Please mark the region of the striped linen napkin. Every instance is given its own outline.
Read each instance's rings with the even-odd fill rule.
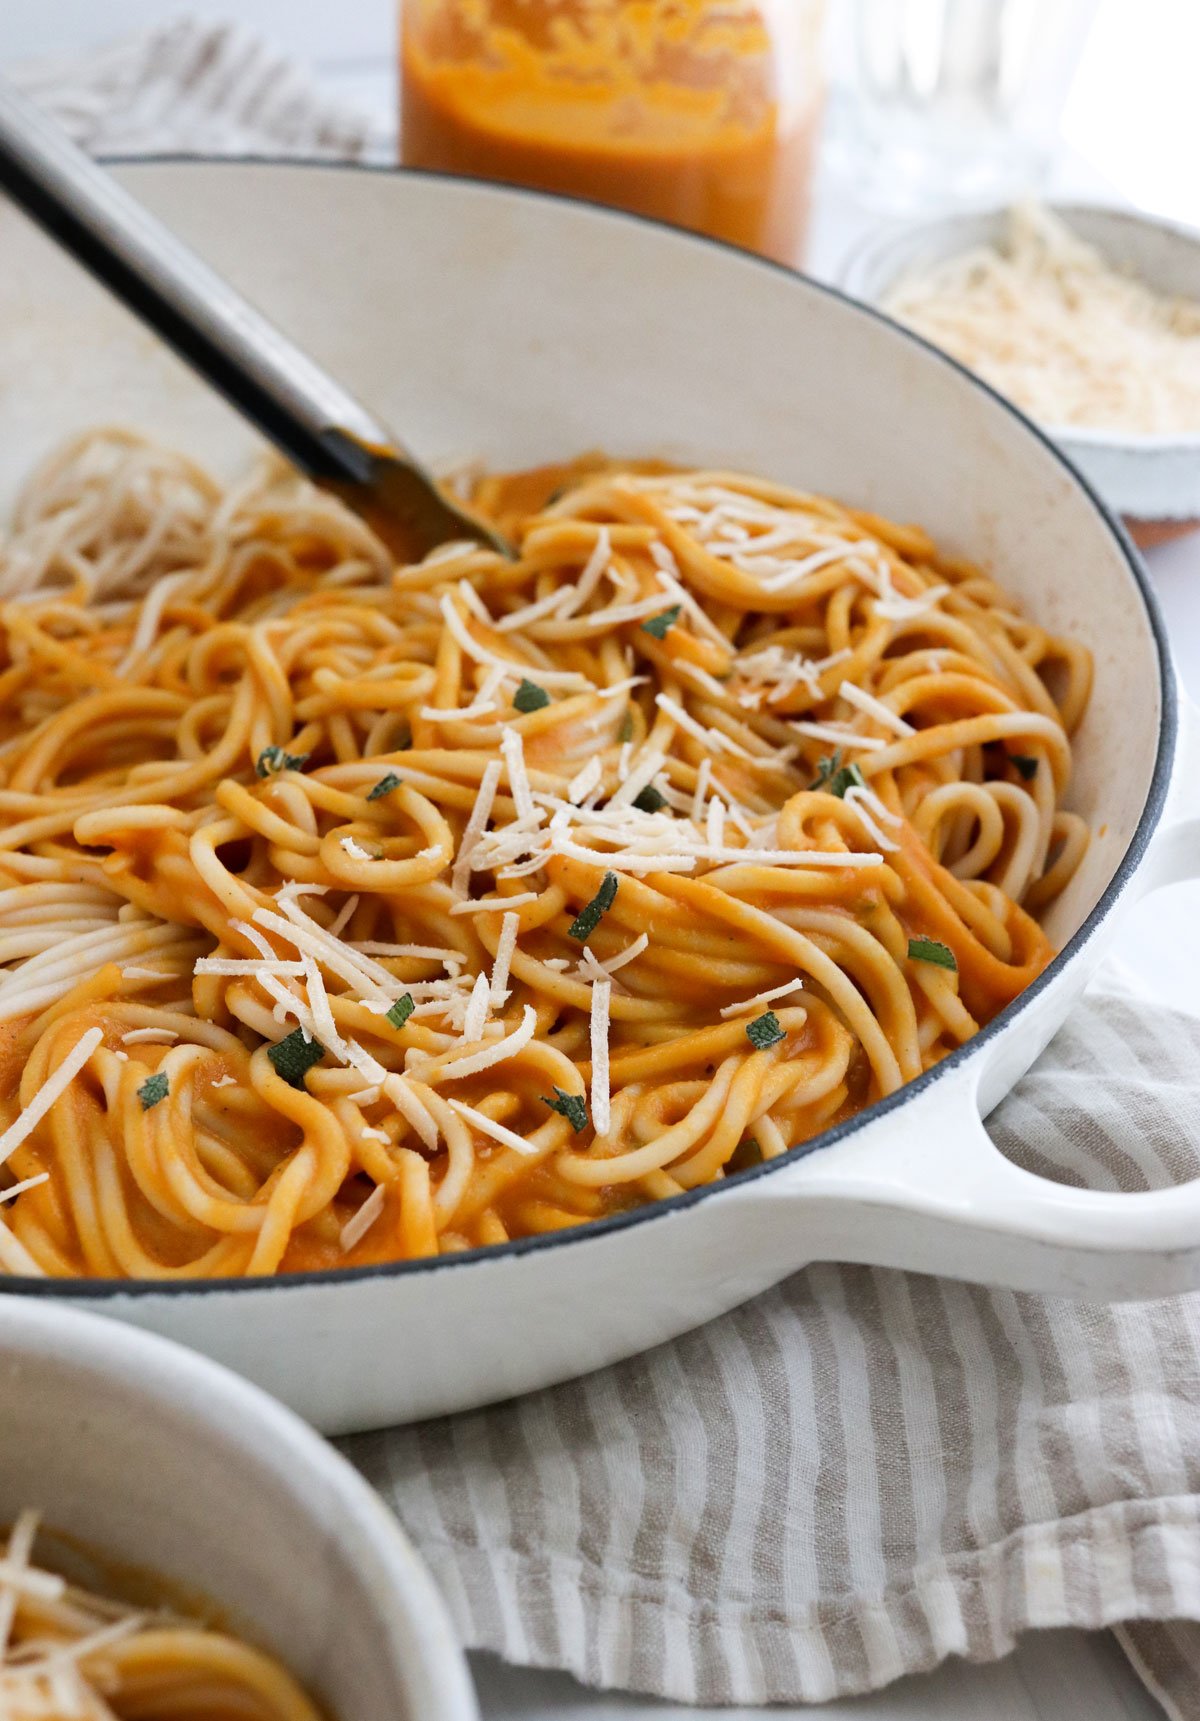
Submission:
[[[466,1642],[522,1664],[568,1669],[584,1681],[704,1704],[821,1701],[872,1689],[956,1654],[983,1661],[1004,1656],[1022,1631],[1049,1626],[1114,1627],[1150,1690],[1178,1721],[1199,1721],[1200,1551],[1200,1295],[1106,1309],[897,1272],[821,1264],[700,1331],[591,1377],[481,1412],[351,1439],[343,1447],[395,1509],[440,1583]],[[1111,969],[989,1124],[997,1144],[1032,1170],[1069,1182],[1130,1191],[1185,1180],[1200,1171],[1200,1023],[1118,990]]]
[[[1021,1631],[1041,1626],[1113,1627],[1144,1682],[1174,1721],[1200,1721],[1200,1296],[1106,1310],[883,1271],[821,1265],[699,1332],[605,1372],[489,1411],[345,1441],[346,1450],[396,1509],[442,1585],[466,1641],[519,1663],[572,1670],[584,1681],[706,1703],[823,1700],[880,1686],[955,1654],[985,1660],[1005,1654]],[[98,53],[5,70],[96,153],[244,153],[391,159],[395,142],[388,129],[332,100],[294,62],[241,25],[182,18]],[[991,1123],[998,1143],[1032,1169],[1070,1181],[1131,1190],[1185,1180],[1200,1171],[1200,1023],[1134,996],[1111,969]]]
[[[173,153],[229,156],[243,154],[383,160],[395,160],[394,130],[330,97],[289,55],[240,23],[183,16],[101,48],[3,68],[7,76],[57,120],[77,142],[97,154],[122,155]]]

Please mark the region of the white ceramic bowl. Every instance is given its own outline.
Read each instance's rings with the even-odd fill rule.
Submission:
[[[0,1525],[29,1505],[42,1510],[45,1521],[119,1563],[144,1567],[217,1603],[233,1628],[278,1655],[337,1721],[470,1721],[478,1715],[465,1663],[439,1595],[393,1518],[355,1470],[296,1416],[232,1373],[166,1340],[69,1308],[0,1296]]]
[[[1046,425],[1047,430],[1114,509],[1135,522],[1184,522],[1200,516],[1200,433],[1181,435],[1126,434],[1068,426]],[[1094,205],[1056,204],[1049,206],[1076,233],[1117,267],[1130,269],[1156,290],[1200,301],[1200,235],[1171,223],[1128,211]],[[1003,237],[1007,212],[1000,210],[958,214],[876,233],[849,254],[840,273],[839,284],[856,298],[877,306],[901,277]]]

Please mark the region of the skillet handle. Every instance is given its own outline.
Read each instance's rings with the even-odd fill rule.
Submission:
[[[1149,1192],[1094,1191],[1052,1182],[1009,1161],[990,1140],[983,1119],[1048,1042],[1064,1012],[1041,997],[1026,1004],[1019,1051],[1004,1037],[991,1052],[923,1077],[924,1096],[913,1094],[863,1122],[846,1139],[743,1184],[708,1206],[715,1216],[752,1208],[756,1250],[776,1250],[792,1267],[820,1259],[898,1267],[1029,1291],[1105,1301],[1158,1297],[1200,1288],[1200,1180]],[[1130,887],[1134,896],[1200,876],[1200,708],[1181,695],[1179,746],[1164,819]]]
[[[1200,878],[1200,706],[1181,691],[1179,707],[1179,737],[1170,790],[1163,821],[1135,878],[1134,889],[1139,896],[1171,884]]]
[[[1009,1161],[993,1144],[982,1121],[980,1101],[983,1060],[977,1058],[933,1078],[922,1101],[915,1095],[870,1119],[843,1141],[730,1191],[711,1210],[735,1209],[738,1197],[754,1208],[755,1247],[789,1249],[794,1267],[811,1260],[837,1260],[902,1268],[1020,1290],[1110,1302],[1172,1295],[1200,1287],[1200,1180],[1156,1191],[1129,1193],[1089,1190],[1051,1182]],[[993,1103],[1009,1082],[995,1088]]]

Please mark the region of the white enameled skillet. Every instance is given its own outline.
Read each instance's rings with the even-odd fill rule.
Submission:
[[[0,1294],[0,1527],[28,1506],[38,1509],[46,1526],[73,1538],[100,1566],[165,1579],[168,1605],[213,1609],[220,1624],[277,1655],[337,1721],[474,1721],[478,1714],[466,1665],[440,1595],[397,1523],[358,1473],[299,1419],[252,1385],[179,1345],[59,1304]]]
[[[885,319],[798,275],[715,244],[590,207],[461,180],[296,165],[155,163],[124,168],[130,186],[433,461],[468,455],[509,467],[595,449],[744,468],[926,525],[945,546],[981,560],[1049,628],[1083,637],[1096,656],[1095,699],[1077,742],[1071,800],[1096,833],[1086,861],[1046,923],[1061,953],[1040,980],[969,1044],[892,1098],[784,1159],[657,1206],[576,1231],[438,1261],[264,1282],[13,1283],[31,1297],[75,1301],[171,1335],[232,1364],[330,1431],[358,1429],[481,1403],[556,1381],[650,1346],[718,1314],[815,1258],[871,1262],[1056,1293],[1111,1299],[1158,1295],[1200,1284],[1200,1184],[1136,1195],[1090,1192],[1047,1182],[1011,1164],[993,1146],[981,1121],[1038,1055],[1093,972],[1122,913],[1142,892],[1200,871],[1200,757],[1179,762],[1178,694],[1157,610],[1128,539],[1037,428],[961,369]],[[178,363],[8,208],[0,211],[0,496],[56,440],[97,420],[128,420],[231,473],[248,452],[247,432]]]

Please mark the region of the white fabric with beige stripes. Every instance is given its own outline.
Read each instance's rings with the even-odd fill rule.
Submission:
[[[1200,1296],[1116,1309],[1060,1302],[887,1271],[820,1265],[702,1331],[588,1379],[483,1412],[347,1441],[345,1449],[395,1508],[440,1582],[467,1642],[519,1663],[569,1669],[585,1681],[706,1703],[823,1700],[876,1687],[953,1655],[995,1659],[1030,1627],[1116,1627],[1148,1685],[1176,1717],[1200,1717],[1200,1624],[1200,1566]],[[1130,1191],[1186,1179],[1200,1170],[1200,1023],[1116,991],[1112,970],[989,1125],[1003,1149],[1045,1175]]]

